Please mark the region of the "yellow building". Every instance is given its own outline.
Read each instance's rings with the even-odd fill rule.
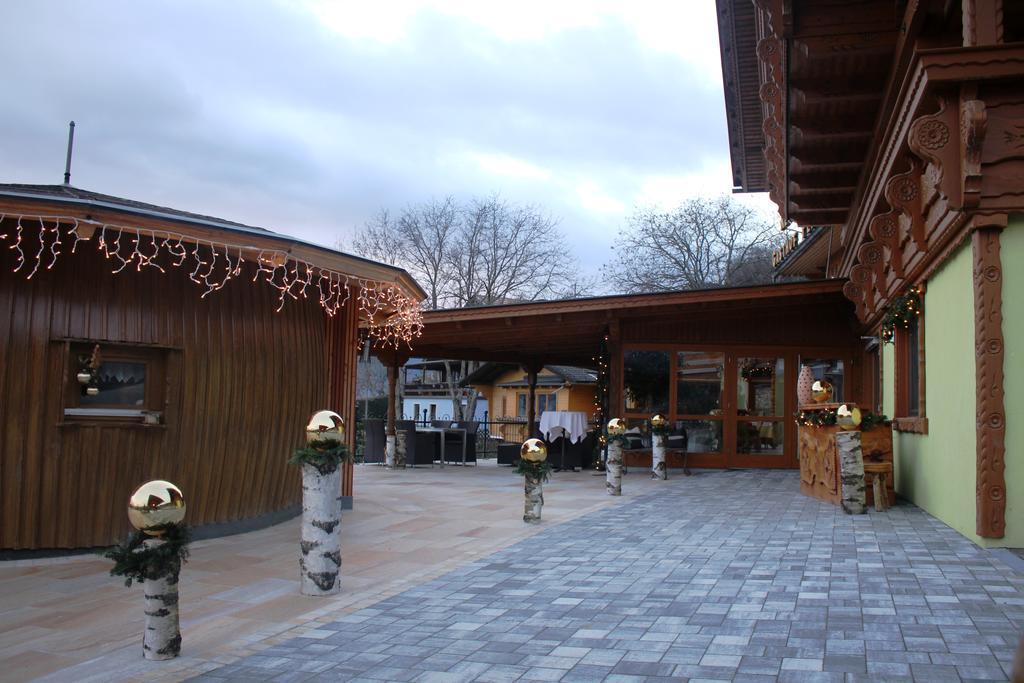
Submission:
[[[508,422],[508,427],[492,429],[492,434],[496,431],[508,440],[522,440],[527,413],[528,385],[526,372],[517,364],[486,363],[464,379],[464,384],[471,386],[487,400],[489,422]],[[589,420],[594,418],[597,375],[595,370],[569,366],[550,365],[543,368],[537,376],[535,415],[538,421],[545,410],[577,411],[586,413]],[[501,434],[502,428],[509,433]]]

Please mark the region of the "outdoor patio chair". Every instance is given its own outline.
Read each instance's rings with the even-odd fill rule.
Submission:
[[[385,449],[386,445],[385,430],[385,423],[383,419],[366,419],[364,422],[364,449],[363,462],[373,464],[383,464],[385,461]]]
[[[514,466],[519,459],[521,448],[521,444],[512,442],[504,442],[497,445],[496,449],[497,455],[497,465],[505,465]]]
[[[404,432],[406,436],[406,467],[413,467],[420,465],[428,465],[433,466],[434,461],[437,457],[438,445],[438,432],[420,432],[416,430],[414,421],[408,420],[396,421],[396,432]]]
[[[476,445],[477,435],[480,426],[480,422],[474,421],[461,421],[456,423],[458,428],[466,430],[466,453],[465,462],[471,462],[476,463],[477,459]],[[448,435],[455,444],[459,458],[461,459],[461,444],[462,446],[461,434],[455,433]],[[446,441],[446,452],[448,445]]]

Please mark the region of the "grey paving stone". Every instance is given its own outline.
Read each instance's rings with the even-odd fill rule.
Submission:
[[[335,632],[323,639],[296,638],[204,675],[199,680],[476,680],[655,681],[670,678],[757,681],[963,680],[1005,680],[1024,622],[1024,575],[913,506],[901,505],[882,513],[848,517],[836,507],[800,495],[795,472],[754,470],[698,473],[693,477],[669,479],[659,490],[622,505],[562,524],[319,628]]]

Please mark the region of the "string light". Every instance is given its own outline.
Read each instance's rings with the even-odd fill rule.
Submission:
[[[184,234],[88,221],[98,230],[97,249],[108,260],[114,260],[112,274],[118,274],[133,264],[137,273],[151,267],[162,273],[168,272],[157,260],[166,253],[171,268],[188,268],[191,281],[204,288],[200,298],[205,298],[240,276],[245,262],[244,252],[255,253],[255,272],[251,282],[262,280],[278,291],[278,312],[288,300],[309,299],[310,288],[318,294],[317,300],[327,315],[333,317],[352,299],[351,287],[355,286],[358,293],[354,299],[366,330],[366,337],[375,348],[398,348],[421,335],[423,327],[422,311],[419,303],[394,284],[354,277],[292,257],[284,250],[269,250],[222,242],[191,240]],[[80,233],[81,223],[72,217],[18,215],[0,214],[0,225],[8,219],[15,220],[13,242],[7,248],[16,252],[15,274],[27,269],[27,279],[31,279],[42,266],[47,270],[53,269],[63,251],[65,242],[73,237],[70,253],[75,254],[79,242],[89,240]],[[31,258],[23,248],[26,228],[23,222],[39,222],[38,251]],[[0,239],[7,240],[11,235],[0,232]],[[186,240],[194,245],[191,249],[185,246]]]

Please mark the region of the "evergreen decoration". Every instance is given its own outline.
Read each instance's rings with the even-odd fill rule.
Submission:
[[[345,445],[333,440],[320,440],[311,442],[304,447],[295,450],[288,463],[294,465],[310,465],[314,467],[324,476],[336,470],[342,462],[349,461],[351,454]]]
[[[607,435],[607,444],[618,444],[621,448],[626,448],[629,446],[629,442],[628,438],[624,435]]]
[[[653,422],[649,424],[649,430],[652,435],[668,435],[672,432],[672,428],[667,419],[664,424],[660,425],[653,424]]]
[[[882,340],[886,343],[893,343],[896,327],[907,329],[910,325],[910,321],[920,314],[922,305],[921,296],[922,292],[920,287],[914,287],[904,294],[895,298],[886,311],[881,323],[881,332]]]
[[[862,418],[860,428],[861,431],[869,431],[877,426],[891,427],[891,421],[885,414],[876,414],[870,411],[864,411],[862,414]]]
[[[548,481],[552,467],[546,460],[538,462],[534,461],[530,461],[520,458],[515,469],[516,473],[523,476],[528,476],[543,482]]]
[[[833,408],[826,409],[801,411],[797,414],[797,423],[802,426],[811,426],[820,427],[833,426],[837,424],[837,409]],[[887,416],[864,410],[862,416],[859,431],[869,431],[877,426],[890,426],[891,422]]]
[[[153,547],[144,547],[143,542],[154,536],[141,531],[133,531],[125,541],[100,553],[103,557],[114,561],[115,565],[110,571],[110,576],[125,576],[125,585],[130,587],[133,582],[141,583],[145,580],[157,580],[174,575],[179,571],[181,563],[187,561],[189,554],[188,545],[191,540],[191,530],[186,524],[168,524],[151,530],[162,533],[162,540],[166,542]]]

